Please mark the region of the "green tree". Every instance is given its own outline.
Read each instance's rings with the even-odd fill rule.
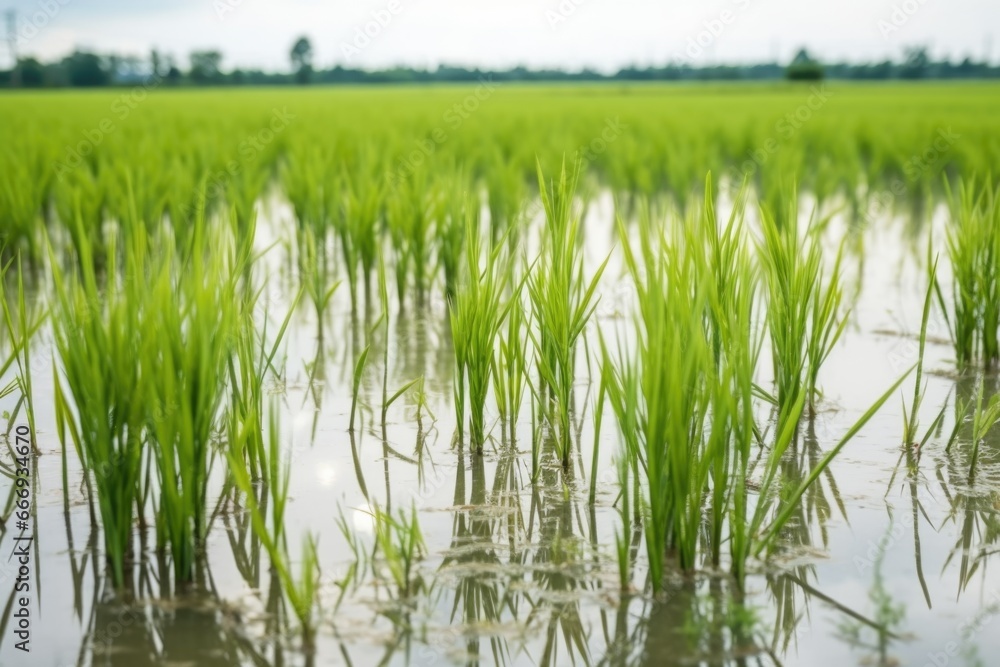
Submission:
[[[15,71],[16,79],[19,85],[26,87],[39,87],[43,85],[45,80],[45,68],[37,59],[30,57],[18,59]]]
[[[218,82],[220,78],[221,70],[222,54],[218,51],[213,51],[196,51],[191,53],[190,58],[191,67],[190,74],[192,81],[199,84],[208,84]]]
[[[95,54],[81,51],[76,51],[64,60],[64,64],[70,85],[81,87],[94,87],[106,85],[109,80],[109,71],[105,68],[101,58]]]
[[[817,81],[823,79],[825,74],[823,66],[811,56],[805,48],[801,48],[797,53],[787,68],[785,73],[787,79],[798,81]]]
[[[307,84],[311,78],[312,70],[312,62],[313,52],[311,43],[307,37],[301,36],[294,44],[289,55],[296,75],[296,79],[299,84]]]

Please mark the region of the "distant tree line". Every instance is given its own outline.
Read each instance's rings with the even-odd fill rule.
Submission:
[[[214,49],[190,53],[188,69],[182,70],[173,57],[154,51],[146,58],[134,56],[104,55],[79,50],[57,61],[44,63],[30,57],[19,59],[14,70],[0,71],[0,87],[95,87],[132,85],[155,77],[168,86],[352,84],[420,84],[475,81],[484,76],[503,82],[695,81],[772,80],[815,80],[825,78],[852,80],[1000,78],[1000,65],[978,62],[969,57],[961,61],[933,60],[924,47],[909,47],[899,61],[886,60],[874,63],[819,63],[802,48],[787,66],[776,62],[744,65],[710,65],[670,64],[646,67],[625,67],[613,73],[604,73],[591,69],[576,71],[519,67],[497,70],[442,65],[433,70],[402,67],[379,70],[348,68],[338,65],[328,69],[314,69],[312,45],[307,38],[301,37],[290,49],[291,72],[274,72],[236,68],[227,71],[223,69],[223,55]]]

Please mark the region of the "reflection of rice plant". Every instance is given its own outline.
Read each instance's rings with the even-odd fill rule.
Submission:
[[[253,486],[243,462],[237,454],[242,447],[231,444],[228,458],[231,474],[236,487],[242,492],[254,531],[267,550],[270,557],[273,570],[301,626],[304,644],[308,650],[314,646],[316,626],[314,618],[318,602],[320,571],[316,539],[310,532],[304,537],[300,557],[300,571],[298,577],[294,575],[284,529],[284,516],[288,501],[290,470],[289,464],[281,460],[279,431],[276,409],[272,406],[269,427],[268,447],[262,483],[271,491],[271,509],[270,516],[258,505]]]
[[[748,605],[742,598],[724,590],[720,581],[714,579],[711,583],[711,593],[706,595],[691,594],[690,606],[685,609],[684,620],[680,630],[686,637],[691,647],[703,651],[724,651],[734,653],[754,652],[754,641],[761,632],[763,624],[760,609]]]
[[[974,479],[979,455],[980,446],[990,430],[1000,421],[1000,394],[994,394],[986,405],[983,405],[984,395],[984,377],[980,376],[972,417],[972,452],[969,475],[970,482]]]
[[[889,648],[893,640],[899,639],[898,633],[905,619],[905,605],[894,600],[885,585],[882,569],[885,551],[881,549],[874,563],[874,580],[869,592],[869,599],[874,607],[874,616],[871,623],[863,623],[853,620],[843,620],[838,627],[840,637],[854,647],[873,651],[880,667],[898,664],[889,654]]]
[[[347,593],[356,591],[364,577],[368,567],[367,556],[356,533],[350,526],[342,510],[340,510],[336,521],[338,528],[346,543],[351,555],[347,570],[344,575],[336,584],[341,590],[336,603],[338,608]]]
[[[1000,196],[987,184],[981,185],[977,195],[977,186],[974,181],[960,184],[957,195],[950,197],[952,212],[947,238],[948,251],[953,277],[950,310],[938,285],[937,292],[939,303],[949,328],[959,364],[964,365],[979,362],[990,365],[1000,361],[1000,253]]]

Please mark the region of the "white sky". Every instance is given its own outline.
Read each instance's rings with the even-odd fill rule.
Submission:
[[[907,45],[928,45],[935,56],[982,58],[988,52],[994,62],[1000,50],[989,42],[993,34],[1000,40],[1000,2],[996,0],[705,0],[425,0],[0,0],[0,9],[16,8],[20,19],[20,53],[47,59],[59,57],[75,48],[147,56],[152,47],[176,57],[185,68],[190,51],[215,47],[224,53],[224,69],[240,66],[287,71],[291,44],[302,34],[313,42],[317,68],[338,64],[371,68],[402,64],[433,67],[441,63],[498,67],[514,66],[613,69],[632,64],[662,64],[680,57],[700,37],[702,45],[691,49],[693,63],[786,60],[803,44],[823,60],[898,59]],[[391,18],[384,27],[373,24],[371,43],[354,42],[355,34],[379,12]],[[347,60],[344,47],[361,47]],[[5,43],[2,60],[10,62]]]

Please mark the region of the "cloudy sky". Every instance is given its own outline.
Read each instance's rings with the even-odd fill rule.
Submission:
[[[18,52],[50,60],[77,48],[146,56],[152,48],[174,55],[184,67],[191,50],[215,48],[224,52],[224,67],[288,69],[290,44],[301,34],[311,38],[317,66],[381,67],[402,64],[432,67],[442,63],[499,67],[518,65],[611,70],[628,64],[660,64],[673,60],[697,63],[787,60],[803,44],[824,60],[898,58],[907,45],[929,45],[935,56],[982,58],[987,52],[994,62],[1000,55],[1000,1],[991,0],[705,0],[354,0],[0,0],[0,8],[17,10]],[[9,62],[9,49],[3,48],[3,61]]]

